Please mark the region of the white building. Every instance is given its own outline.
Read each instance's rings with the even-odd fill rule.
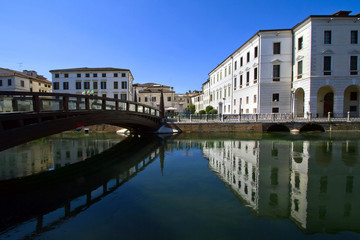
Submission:
[[[350,15],[348,11],[341,11],[331,15],[312,15],[291,29],[260,30],[209,73],[210,81],[210,104],[222,114],[257,113],[293,113],[302,116],[310,112],[319,116],[324,116],[329,112],[340,115],[344,115],[349,111],[359,116],[359,92],[360,88],[359,65],[360,46],[358,39],[358,34],[360,30],[360,14]]]
[[[319,116],[327,116],[328,112],[334,113],[336,115],[341,115],[345,114],[349,111],[359,117],[359,93],[360,87],[359,66],[360,46],[359,42],[360,20],[360,14],[350,15],[350,11],[340,11],[332,15],[310,16],[293,28],[293,39],[294,43],[293,54],[293,91],[294,95],[293,112],[299,115],[310,112]]]
[[[203,110],[205,110],[208,105],[209,107],[210,103],[210,79],[207,80],[207,81],[202,84],[203,101]]]
[[[36,71],[30,70],[32,71],[25,70],[22,72],[5,68],[0,68],[0,91],[14,91],[37,92],[52,92],[52,82],[48,81],[46,78],[41,75],[38,75]]]
[[[93,92],[93,95],[112,98],[118,98],[122,100],[133,100],[133,81],[134,79],[129,69],[111,68],[88,68],[77,68],[65,69],[51,70],[53,85],[53,92],[58,93],[81,94],[85,91],[88,92]]]

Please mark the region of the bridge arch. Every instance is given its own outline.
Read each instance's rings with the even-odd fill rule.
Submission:
[[[266,132],[290,132],[290,129],[286,126],[282,124],[272,124],[274,125],[270,125],[267,129]]]
[[[325,132],[325,130],[321,125],[317,124],[308,123],[310,124],[306,124],[299,129],[300,132],[304,132],[315,131]]]

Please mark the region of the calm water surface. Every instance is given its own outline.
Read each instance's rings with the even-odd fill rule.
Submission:
[[[219,134],[182,134],[166,138],[150,137],[123,137],[113,134],[70,135],[66,134],[57,135],[0,152],[0,239],[360,239],[360,133],[324,133],[293,135],[287,134]]]

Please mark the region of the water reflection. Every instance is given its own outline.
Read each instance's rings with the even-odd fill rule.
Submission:
[[[306,233],[324,232],[333,233],[345,230],[359,232],[360,226],[360,191],[356,188],[360,183],[360,168],[358,163],[360,144],[359,140],[346,140],[342,141],[330,140],[311,141],[307,140],[221,140],[217,141],[207,140],[203,145],[203,154],[209,161],[209,167],[217,174],[220,179],[230,186],[235,195],[258,216],[263,216],[273,218],[289,218],[301,229]]]
[[[85,137],[79,138],[80,134],[67,134],[66,133],[56,135],[50,138],[46,138],[34,141],[0,152],[0,180],[3,180],[27,176],[45,171],[56,169],[61,167],[81,161],[100,153],[110,148],[125,138],[125,137],[120,136],[108,138],[106,134],[94,134]]]
[[[159,144],[160,140],[156,138],[143,138],[130,137],[113,146],[114,141],[100,141],[100,151],[112,146],[107,150],[82,161],[77,161],[73,164],[67,164],[72,160],[71,156],[82,159],[84,155],[80,156],[79,146],[90,146],[81,141],[75,145],[68,141],[64,142],[69,144],[68,148],[62,143],[61,148],[54,145],[54,153],[61,152],[61,158],[54,157],[55,161],[65,166],[56,170],[10,180],[0,181],[0,237],[15,238],[30,238],[39,233],[50,230],[67,219],[89,208],[92,204],[96,203],[142,171],[157,158],[160,152]],[[81,152],[89,155],[85,156],[92,156],[91,147],[85,147]],[[73,145],[78,148],[72,149]]]

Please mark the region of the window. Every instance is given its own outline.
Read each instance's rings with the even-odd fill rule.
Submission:
[[[358,57],[356,56],[351,56],[350,59],[350,75],[358,75]]]
[[[171,97],[169,96],[167,97],[167,101],[171,102],[169,101],[171,101]]]
[[[297,75],[297,79],[298,79],[302,78],[303,68],[303,62],[301,61],[299,61],[297,65],[298,65],[297,68],[297,72],[298,70]]]
[[[55,74],[55,78],[59,78],[59,74]]]
[[[95,81],[93,83],[93,89],[98,89],[98,83],[99,82]]]
[[[234,90],[236,90],[237,84],[237,80],[238,79],[234,78]]]
[[[107,82],[103,81],[101,83],[101,89],[106,89],[106,83]]]
[[[273,45],[273,54],[280,54],[280,42],[274,42]]]
[[[122,73],[121,76],[122,77],[126,77],[126,73]]]
[[[280,81],[280,65],[273,65],[273,81]]]
[[[254,83],[257,83],[258,75],[258,68],[254,68]]]
[[[220,80],[222,80],[222,71],[220,71]]]
[[[114,73],[113,77],[114,75],[114,77],[118,77],[118,73]]]
[[[21,87],[25,87],[25,83],[22,79],[20,83],[21,85]]]
[[[253,102],[256,103],[257,97],[255,94],[253,97]]]
[[[225,78],[227,74],[227,67],[225,67],[224,76]]]
[[[148,97],[145,97],[144,100],[146,102],[148,102]]]
[[[235,61],[234,65],[234,69],[237,70],[237,61]]]
[[[154,102],[156,102],[156,97],[152,97],[151,101]]]
[[[246,79],[246,86],[249,86],[250,74],[249,70],[246,75],[247,76]]]
[[[106,94],[102,94],[102,97],[106,98],[108,96]]]
[[[30,92],[33,92],[33,90],[34,89],[30,88]]]
[[[90,89],[90,82],[84,82],[84,89]]]
[[[86,78],[89,78],[90,76],[89,72],[88,74],[87,72],[85,75]]]
[[[127,94],[121,94],[120,98],[121,96],[121,100],[127,100]]]
[[[240,88],[242,88],[243,80],[243,75],[240,75]]]
[[[77,73],[77,78],[81,78],[81,73]]]
[[[323,71],[324,69],[324,75],[331,75],[331,56],[324,56],[324,66]]]
[[[350,101],[357,101],[357,92],[350,92]]]
[[[99,77],[98,76],[97,73],[94,73],[93,76],[95,78]]]
[[[11,86],[12,84],[12,80],[10,79],[8,79],[8,86]]]
[[[63,88],[64,90],[68,90],[69,88],[69,82],[63,82]]]
[[[299,37],[301,38],[298,38],[298,50],[301,50],[303,47],[303,37]]]
[[[272,107],[272,113],[279,113],[279,108],[278,107],[274,107],[273,109]]]
[[[106,77],[106,73],[102,73],[102,77]]]
[[[272,97],[273,102],[278,102],[279,100],[279,93],[274,93]]]
[[[258,47],[255,47],[254,50],[254,58],[257,58],[258,56]]]
[[[331,31],[324,31],[324,44],[331,44]]]
[[[236,105],[236,99],[234,99],[234,105]]]
[[[241,57],[240,60],[240,67],[243,66],[243,57]]]
[[[81,82],[79,81],[78,80],[75,84],[75,88],[77,89],[81,89]]]
[[[230,76],[231,72],[231,66],[229,66],[228,69],[228,73]]]
[[[351,30],[351,44],[358,44],[358,31],[357,30],[353,30],[352,32]]]
[[[127,82],[126,81],[122,81],[122,89],[127,89]]]
[[[114,89],[118,89],[118,82],[116,81],[114,81]]]
[[[118,99],[118,94],[114,94],[114,98],[117,99]]]
[[[0,78],[0,87],[3,86],[2,80]]]
[[[58,90],[59,88],[59,82],[53,82],[53,88],[54,90]],[[2,84],[1,83],[1,85],[2,85]]]
[[[66,72],[64,75],[64,78],[68,78],[69,76],[68,72],[67,74]]]
[[[246,99],[246,104],[250,103],[249,102],[249,96],[247,96]]]
[[[350,106],[350,110],[349,108],[350,112],[357,112],[357,106]]]
[[[240,98],[239,103],[240,101],[240,105],[242,105],[242,98]]]
[[[39,86],[41,86],[41,83],[38,83]]]
[[[250,52],[248,52],[247,55],[247,62],[251,61],[250,60]]]

